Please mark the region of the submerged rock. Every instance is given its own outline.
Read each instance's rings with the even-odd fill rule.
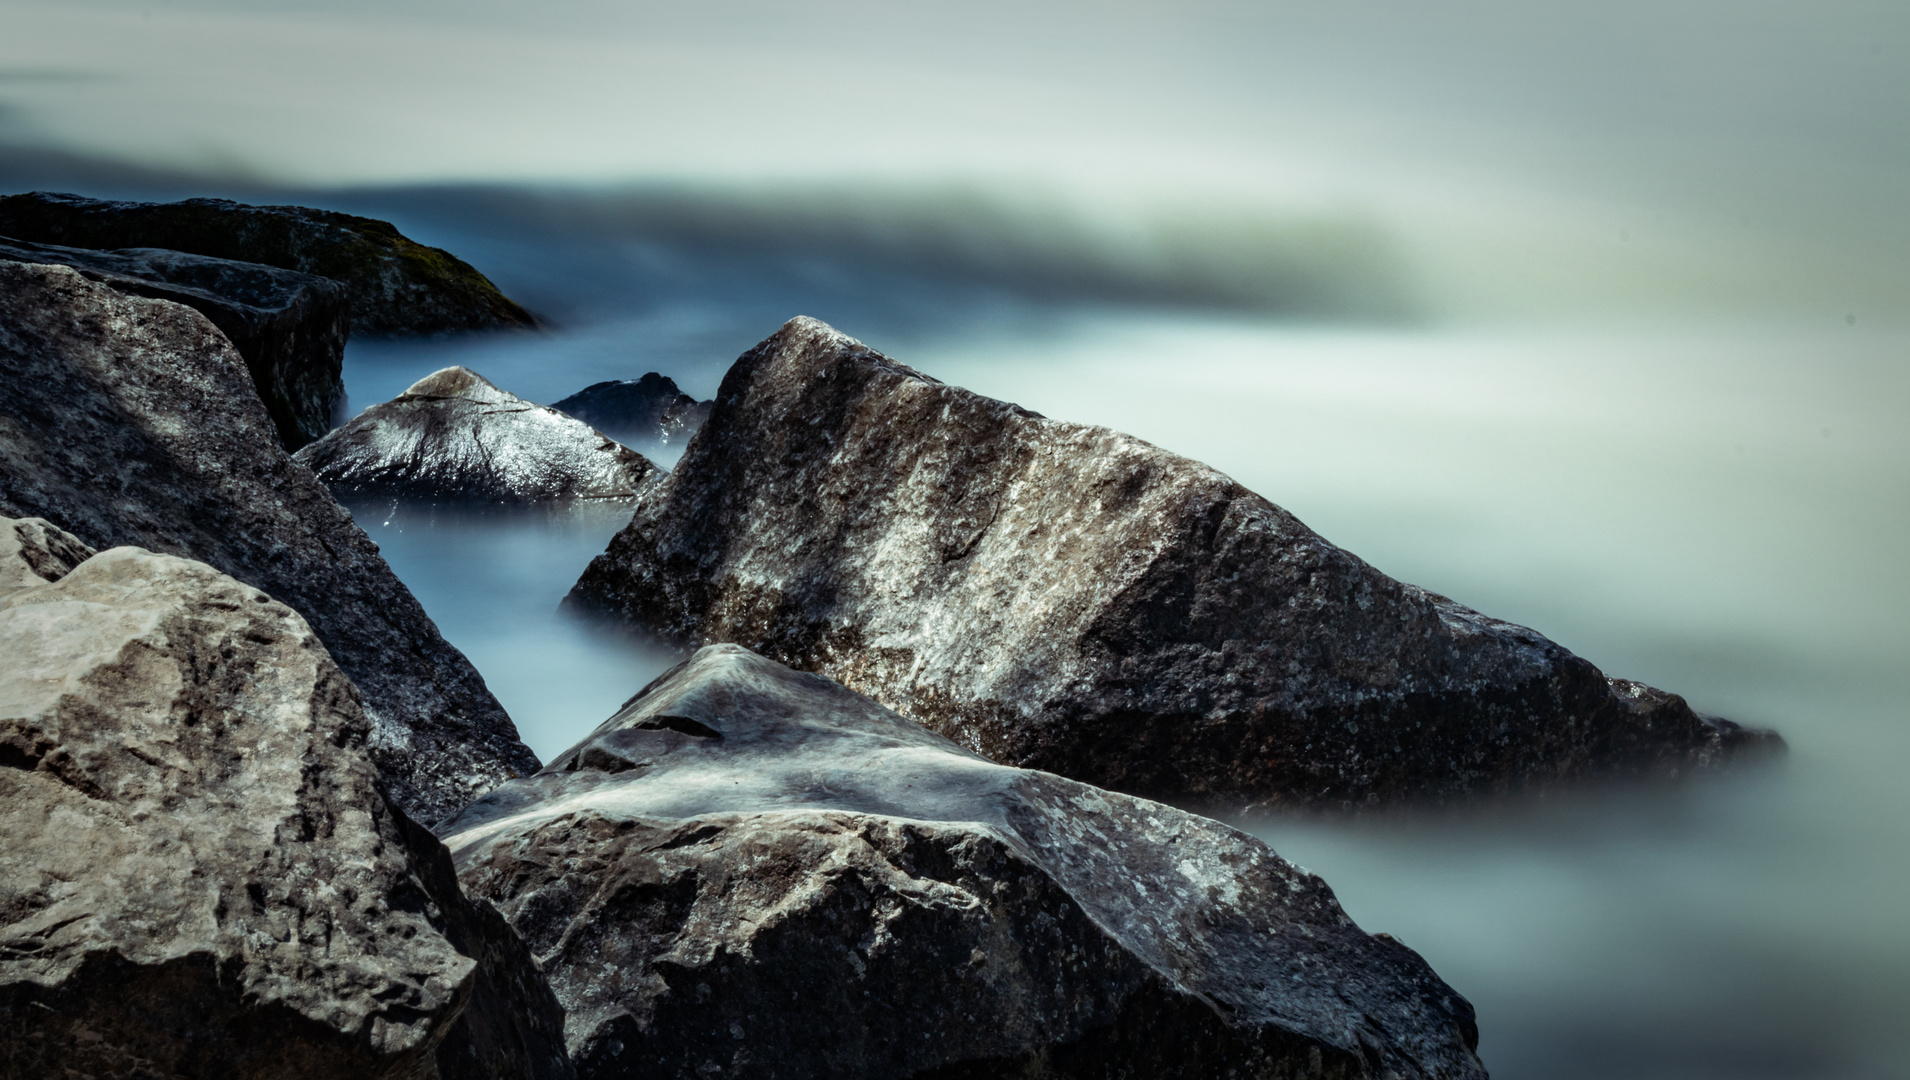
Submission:
[[[449,645],[348,514],[313,477],[282,450],[239,355],[205,316],[176,303],[122,295],[67,268],[0,262],[0,373],[9,391],[0,397],[0,515],[44,518],[96,549],[129,544],[204,561],[300,611],[362,694],[373,723],[372,754],[399,808],[432,825],[502,780],[538,768],[508,718],[466,659]]]
[[[342,282],[351,292],[352,331],[372,335],[429,334],[533,326],[536,321],[479,272],[450,253],[411,241],[386,221],[299,206],[254,206],[219,199],[197,198],[171,203],[108,201],[61,193],[34,192],[0,197],[0,234],[37,243],[89,248],[160,248],[305,272]]]
[[[464,367],[449,367],[418,380],[396,399],[373,407],[295,455],[340,498],[379,496],[438,501],[509,503],[570,499],[630,498],[661,472],[642,456],[560,411],[519,399]]]
[[[1681,698],[1603,674],[1541,635],[1387,577],[1217,471],[1108,429],[1057,421],[938,382],[812,320],[797,319],[738,360],[725,378],[709,422],[668,479],[641,497],[632,522],[589,567],[568,599],[675,642],[733,642],[837,679],[995,759],[1140,794],[1209,803],[1344,806],[1517,791],[1594,773],[1666,774],[1716,763],[1743,746],[1776,738],[1693,712]]]
[[[509,783],[470,807],[444,831],[467,891],[494,900],[537,954],[567,1012],[566,1039],[582,1078],[742,1075],[784,1080],[924,1077],[1171,1078],[1270,1076],[1482,1078],[1472,1008],[1405,946],[1355,927],[1325,884],[1243,833],[1186,812],[1049,775],[992,764],[827,679],[795,672],[734,646],[710,646],[658,680],[537,776]]]
[[[345,287],[330,279],[274,267],[149,248],[107,251],[33,244],[0,237],[0,259],[70,266],[89,278],[128,294],[175,301],[204,313],[238,349],[285,447],[292,451],[326,434],[345,401],[341,370],[343,348],[349,332],[349,303]]]
[[[698,400],[680,391],[672,379],[650,371],[637,380],[602,381],[557,402],[552,406],[627,444],[682,447],[707,419],[712,402]]]
[[[495,913],[462,897],[441,844],[388,805],[364,749],[370,729],[354,690],[302,618],[288,607],[202,563],[118,547],[83,560],[56,578],[0,597],[0,820],[0,1055],[10,1076],[253,1078],[568,1077],[558,1007],[522,944]],[[44,526],[0,519],[0,535],[49,535]]]

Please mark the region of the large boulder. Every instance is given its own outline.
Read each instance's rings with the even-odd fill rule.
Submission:
[[[557,402],[552,406],[625,443],[637,446],[680,447],[687,443],[708,417],[712,402],[699,401],[681,391],[672,379],[651,371],[639,379],[601,381]]]
[[[33,192],[0,197],[0,234],[37,243],[101,249],[160,248],[299,271],[340,281],[350,290],[352,331],[372,335],[434,334],[536,325],[534,319],[479,272],[446,251],[413,242],[385,221],[300,206],[254,206],[219,199],[197,198],[171,203],[108,201],[61,193]]]
[[[372,754],[399,808],[432,825],[502,780],[537,769],[537,763],[470,663],[447,642],[379,555],[376,547],[310,472],[284,452],[238,354],[206,317],[180,304],[120,294],[67,268],[0,262],[0,438],[0,516],[44,518],[97,549],[128,544],[204,561],[287,604],[303,615],[362,694],[373,723]]]
[[[826,674],[997,760],[1145,795],[1200,803],[1341,806],[1518,791],[1596,772],[1672,773],[1712,764],[1764,736],[1693,712],[1681,698],[1604,674],[1546,638],[1386,576],[1216,470],[1107,429],[1054,420],[938,382],[812,320],[798,318],[739,359],[726,376],[710,419],[669,478],[641,497],[632,522],[589,567],[569,597],[673,642],[735,642],[796,667]]]
[[[1354,926],[1325,885],[1244,833],[1170,807],[988,762],[828,679],[795,672],[734,646],[710,646],[658,680],[537,776],[509,783],[470,807],[444,832],[468,892],[494,900],[537,954],[567,1012],[566,1039],[581,1078],[749,1076],[766,1080],[948,1078],[1482,1077],[1472,1008],[1407,947]]]
[[[386,802],[364,746],[371,729],[354,690],[306,623],[290,608],[202,563],[121,547],[92,556],[59,573],[34,555],[70,559],[76,541],[42,524],[0,519],[0,536],[25,539],[12,552],[0,551],[0,580],[27,566],[39,583],[0,594],[0,826],[0,1053],[9,1077],[377,1078],[472,1077],[560,1079],[571,1074],[561,1046],[561,1011],[527,951],[494,910],[463,898],[442,845]]]
[[[386,497],[449,502],[526,503],[554,500],[630,498],[662,472],[642,456],[560,411],[519,399],[464,367],[449,367],[422,378],[395,399],[369,409],[295,455],[340,498]]]
[[[285,447],[292,451],[326,434],[343,405],[342,356],[349,329],[349,297],[342,285],[327,278],[272,267],[151,248],[103,251],[27,243],[0,237],[0,259],[68,266],[121,292],[182,303],[204,313],[238,349]]]

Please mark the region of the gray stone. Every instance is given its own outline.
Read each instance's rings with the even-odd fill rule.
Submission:
[[[68,266],[123,293],[180,302],[205,314],[237,348],[287,450],[294,450],[326,434],[345,402],[341,368],[343,348],[349,332],[348,296],[343,286],[329,279],[272,267],[151,248],[104,251],[26,243],[0,237],[0,259]]]
[[[712,402],[697,400],[680,391],[672,379],[650,371],[637,380],[601,381],[555,403],[552,407],[568,414],[629,445],[646,448],[650,446],[681,448],[693,436],[707,418]]]
[[[645,458],[565,413],[519,399],[464,367],[449,367],[422,378],[393,400],[371,408],[296,454],[340,499],[383,497],[448,502],[525,503],[556,500],[630,498],[662,472]]]
[[[928,1077],[1147,1078],[1281,1076],[1481,1078],[1472,1008],[1405,946],[1355,927],[1324,884],[1249,836],[1200,816],[1046,774],[992,764],[830,680],[795,672],[734,646],[710,646],[662,677],[539,775],[507,784],[467,809],[444,833],[468,892],[494,900],[537,954],[567,1012],[566,1040],[582,1078],[738,1075],[783,1080]]]
[[[8,1077],[388,1078],[569,1076],[558,1007],[524,948],[495,912],[462,897],[443,846],[387,803],[363,745],[370,729],[355,692],[304,620],[280,602],[201,563],[122,546],[85,559],[56,579],[0,595],[0,824],[0,1052]],[[0,519],[0,535],[22,535],[21,523]]]
[[[204,561],[287,604],[304,616],[363,695],[373,722],[372,753],[395,802],[407,813],[432,825],[504,779],[538,767],[470,662],[448,644],[348,514],[314,477],[282,450],[239,356],[206,317],[179,304],[123,295],[65,268],[0,262],[0,375],[8,389],[0,398],[0,516],[44,518],[96,549],[129,544]]]
[[[339,281],[350,291],[352,332],[375,335],[435,334],[533,326],[536,321],[479,272],[450,253],[413,242],[385,221],[299,206],[254,206],[219,199],[197,198],[171,203],[108,201],[61,193],[34,192],[0,197],[0,234],[37,243],[101,249],[158,248],[294,270]]]
[[[1746,745],[1776,745],[1776,737],[1693,712],[1680,697],[1616,679],[1543,637],[1384,575],[1216,470],[1107,429],[1051,419],[938,382],[812,320],[796,319],[738,360],[724,380],[710,419],[667,480],[641,497],[632,522],[587,569],[568,599],[676,643],[735,642],[795,667],[828,675],[995,759],[1138,794],[1231,809],[1263,804],[1338,807],[1518,792],[1594,774],[1673,774],[1718,763]]]

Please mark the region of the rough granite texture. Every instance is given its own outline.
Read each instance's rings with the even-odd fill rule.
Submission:
[[[199,313],[178,304],[123,295],[65,268],[0,262],[0,373],[9,391],[0,397],[0,516],[44,518],[96,548],[129,544],[204,561],[286,603],[305,617],[362,694],[373,723],[371,750],[396,805],[425,824],[434,824],[504,779],[537,769],[536,759],[518,740],[513,725],[467,660],[448,644],[348,514],[313,476],[282,450],[240,358],[220,332]]]
[[[474,268],[447,252],[413,242],[385,221],[299,206],[253,206],[219,199],[197,198],[171,203],[107,201],[60,193],[34,192],[0,197],[0,234],[37,243],[89,248],[160,248],[305,272],[336,280],[350,290],[352,332],[373,335],[437,334],[535,325],[535,320]]]
[[[123,547],[85,558],[62,575],[0,596],[0,821],[0,1067],[5,1076],[294,1080],[437,1077],[566,1078],[559,1008],[523,946],[494,911],[462,897],[441,844],[388,805],[363,746],[370,728],[354,690],[302,618],[263,593],[200,563]],[[37,523],[0,520],[0,535],[54,540],[43,552],[75,543]],[[33,562],[25,547],[0,557],[0,579]]]
[[[1407,947],[1354,926],[1325,884],[1242,832],[1170,807],[986,761],[832,681],[788,669],[735,646],[710,646],[662,677],[539,775],[507,784],[470,807],[444,832],[468,892],[494,900],[538,955],[567,1011],[566,1038],[581,1078],[746,1076],[774,1080],[1296,1077],[1482,1078],[1472,1008]]]
[[[107,251],[33,244],[0,237],[0,259],[69,266],[124,293],[184,303],[206,315],[229,339],[245,359],[254,384],[288,451],[324,436],[346,403],[342,377],[342,354],[349,331],[349,300],[343,285],[329,279],[273,267],[150,248]]]
[[[76,537],[40,518],[19,519],[0,518],[0,596],[22,589],[58,580],[95,552]]]
[[[1343,807],[1521,791],[1595,773],[1672,774],[1720,762],[1741,746],[1778,740],[1692,711],[1680,697],[1605,675],[1548,639],[1386,576],[1216,470],[1107,429],[1054,420],[938,382],[810,319],[796,319],[737,361],[724,380],[711,416],[668,478],[641,496],[632,522],[587,569],[568,599],[676,643],[735,642],[798,668],[826,674],[994,759],[1151,797],[1238,809],[1247,804]]]
[[[561,411],[519,399],[463,367],[449,367],[427,375],[391,401],[370,408],[295,456],[340,498],[389,497],[446,502],[526,503],[556,500],[630,498],[662,472],[642,456]]]
[[[712,402],[697,400],[680,391],[672,379],[650,371],[637,380],[618,380],[599,382],[555,403],[552,407],[570,415],[632,446],[682,447],[706,421]]]

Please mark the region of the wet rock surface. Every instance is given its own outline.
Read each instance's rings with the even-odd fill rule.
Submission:
[[[1215,470],[1110,430],[1054,420],[938,382],[812,320],[797,319],[737,361],[725,378],[710,419],[667,480],[641,497],[632,523],[585,572],[568,599],[676,643],[735,642],[796,667],[826,674],[1000,762],[1048,770],[1119,790],[1199,804],[1341,807],[1524,791],[1592,774],[1665,775],[1716,764],[1745,747],[1781,745],[1776,736],[1696,713],[1678,696],[1615,679],[1542,636],[1386,576]]]
[[[285,603],[304,616],[361,693],[373,723],[370,750],[396,805],[427,825],[436,823],[497,783],[538,766],[468,660],[448,644],[348,514],[314,477],[282,450],[240,358],[217,328],[197,312],[174,303],[122,295],[67,268],[0,262],[0,371],[10,391],[0,398],[0,515],[43,518],[95,549],[129,544],[203,561]]]
[[[599,382],[555,403],[552,407],[574,417],[628,445],[643,447],[651,445],[680,448],[693,436],[707,418],[712,402],[697,400],[681,391],[672,379],[651,371],[638,379]]]
[[[373,335],[433,334],[532,326],[536,321],[479,272],[450,253],[413,242],[385,221],[299,206],[255,206],[218,199],[197,198],[171,203],[108,201],[61,193],[34,192],[0,197],[0,235],[38,243],[97,249],[160,248],[305,272],[339,281],[350,291],[352,332]]]
[[[1355,927],[1324,884],[1247,835],[1189,813],[1045,774],[992,764],[827,679],[790,670],[735,646],[711,646],[659,679],[590,736],[537,775],[501,786],[444,830],[468,892],[494,900],[538,955],[567,1013],[566,1037],[581,1077],[742,1075],[767,1078],[1372,1076],[1482,1078],[1471,1007],[1402,944]]]
[[[202,563],[121,546],[84,559],[53,579],[0,596],[0,826],[0,1055],[9,1076],[264,1078],[565,1077],[559,1011],[528,955],[496,913],[461,896],[443,846],[387,803],[364,747],[371,730],[356,693],[304,620],[288,607]],[[54,535],[40,525],[0,519],[0,536]]]
[[[390,497],[443,502],[526,503],[568,499],[628,499],[663,474],[649,460],[569,415],[514,397],[465,367],[439,370],[413,384],[399,397],[369,409],[296,455],[340,498]]]
[[[294,450],[324,435],[346,402],[341,369],[343,349],[349,332],[349,297],[343,285],[329,279],[274,267],[156,249],[105,251],[27,243],[0,237],[0,259],[68,266],[123,293],[179,302],[205,314],[237,348],[287,450]]]

